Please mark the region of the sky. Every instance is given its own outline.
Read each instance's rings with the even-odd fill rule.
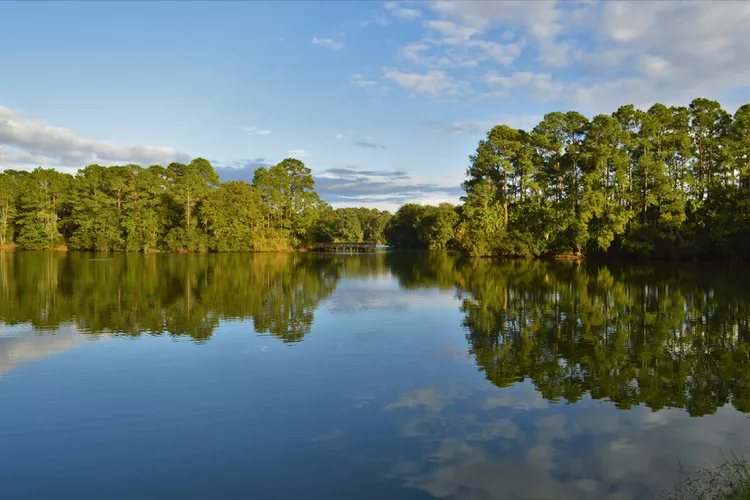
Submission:
[[[207,2],[0,2],[0,169],[50,167],[72,173],[88,164],[166,164],[202,156],[210,160],[224,180],[252,180],[253,169],[296,156],[312,169],[320,195],[335,207],[358,206],[394,210],[403,203],[458,202],[469,156],[489,128],[502,123],[529,130],[548,112],[576,110],[590,117],[630,103],[645,109],[655,102],[685,106],[696,96],[718,99],[729,112],[750,100],[750,2],[480,1]]]

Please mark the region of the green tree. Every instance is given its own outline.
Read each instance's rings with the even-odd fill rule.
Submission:
[[[165,223],[159,212],[164,209],[162,205],[166,186],[160,174],[164,170],[160,165],[145,169],[137,165],[128,165],[125,170],[126,182],[126,188],[122,202],[123,208],[123,214],[121,218],[121,226],[124,232],[125,248],[129,251],[140,251],[149,252],[157,249],[159,242],[159,238],[163,231]]]
[[[288,231],[293,246],[297,246],[302,243],[309,242],[313,234],[320,203],[320,198],[314,190],[314,180],[310,169],[306,167],[302,161],[295,159],[289,158],[268,169],[261,167],[255,171],[253,184],[260,192],[269,209],[269,222],[274,219],[277,228]]]
[[[63,200],[72,179],[70,175],[61,173],[51,169],[38,168],[21,178],[18,203],[19,213],[17,221],[18,229],[17,242],[21,248],[34,249],[51,249],[63,244],[64,240],[60,225],[61,215],[64,211]]]
[[[581,205],[581,221],[589,225],[589,230],[597,248],[602,251],[606,251],[616,236],[623,234],[630,218],[628,184],[628,172],[629,160],[626,153],[621,147],[624,139],[622,130],[617,120],[607,115],[597,115],[592,120],[584,144],[584,148],[587,165],[583,179],[584,193]]]
[[[385,230],[392,216],[388,211],[381,211],[377,209],[371,209],[366,217],[364,217],[366,221],[364,225],[365,240],[371,242],[382,243],[386,243]],[[367,212],[364,208],[359,210]]]
[[[588,120],[578,112],[565,113],[557,112],[547,114],[533,132],[533,142],[540,161],[547,194],[551,199],[553,217],[550,234],[550,247],[553,251],[564,253],[572,251],[578,254],[585,247],[589,237],[586,224],[580,219],[580,207],[583,196],[583,171],[582,167],[583,153],[583,143],[588,125]]]
[[[260,193],[251,185],[241,181],[224,182],[218,189],[211,191],[203,200],[200,211],[201,219],[209,236],[209,249],[217,251],[245,251],[254,250],[254,243],[257,233],[262,230],[265,223],[264,205]]]
[[[425,210],[422,205],[412,203],[408,203],[401,206],[396,212],[390,220],[385,230],[385,235],[389,244],[397,247],[409,249],[425,248],[420,237],[419,230],[419,221]]]
[[[423,212],[419,217],[417,224],[417,231],[421,245],[431,249],[445,249],[454,240],[459,217],[454,206],[448,203],[442,203],[438,206],[425,206]]]
[[[170,249],[176,250],[180,249],[199,250],[205,247],[204,234],[198,229],[194,214],[195,208],[208,193],[219,184],[219,178],[209,161],[202,158],[196,158],[188,164],[172,163],[167,167],[167,172],[170,182],[168,191],[174,202],[182,207],[184,225],[172,229],[167,237],[167,244]]]
[[[16,208],[19,186],[17,179],[13,176],[4,172],[0,172],[0,247],[13,243],[14,224],[17,213]]]
[[[693,196],[699,202],[707,199],[715,182],[723,179],[728,175],[728,171],[724,167],[724,149],[723,139],[731,125],[731,116],[723,110],[718,102],[702,98],[697,98],[692,101],[689,107],[690,119],[689,131],[693,141],[693,175],[695,182]]]
[[[74,227],[69,244],[72,249],[89,249],[101,251],[118,250],[122,249],[124,245],[120,220],[122,209],[123,170],[112,167],[108,168],[98,165],[90,165],[78,172],[72,183],[68,198],[71,208],[70,224]]]
[[[471,256],[497,256],[501,249],[500,242],[504,235],[505,231],[504,219],[505,211],[502,203],[497,200],[495,187],[488,181],[482,181],[473,185],[464,198],[463,214],[464,218],[457,230],[456,238],[461,248]]]

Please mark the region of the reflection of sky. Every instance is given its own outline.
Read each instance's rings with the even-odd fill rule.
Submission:
[[[360,280],[348,279],[341,280],[337,285],[335,292],[323,302],[323,307],[332,313],[351,313],[376,310],[400,310],[419,309],[423,307],[446,308],[456,308],[460,305],[455,295],[436,289],[426,289],[416,290],[405,293],[401,290],[396,280],[390,276],[379,276]]]
[[[370,499],[452,498],[469,500],[493,498],[635,498],[674,484],[680,462],[691,468],[718,461],[721,452],[750,453],[748,418],[728,405],[709,417],[690,418],[684,410],[615,409],[614,404],[585,397],[576,404],[550,403],[528,381],[501,389],[488,382],[468,354],[459,303],[453,290],[402,290],[394,277],[378,276],[364,279],[343,278],[334,293],[317,307],[312,331],[298,344],[256,334],[250,321],[222,321],[211,339],[201,345],[164,336],[122,337],[77,348],[80,337],[71,327],[40,335],[18,326],[0,331],[0,374],[14,368],[12,376],[0,377],[0,401],[3,417],[0,442],[15,455],[0,455],[0,482],[12,498],[139,498],[157,494],[161,498],[188,498],[204,491],[203,497]]]
[[[6,326],[0,323],[0,376],[24,362],[43,359],[56,353],[66,351],[73,348],[79,344],[83,338],[78,332],[77,328],[72,325],[63,326],[54,331],[35,331],[30,325],[12,326]]]
[[[612,404],[595,402],[588,398],[575,405],[546,404],[530,383],[526,382],[507,389],[489,388],[466,397],[452,389],[424,388],[402,394],[385,407],[386,411],[400,411],[396,418],[404,421],[401,431],[404,438],[421,442],[422,455],[405,458],[394,466],[392,474],[402,480],[405,486],[425,491],[434,497],[466,499],[485,498],[637,498],[670,486],[677,477],[679,461],[689,468],[715,462],[720,456],[719,450],[750,450],[750,435],[742,430],[748,427],[748,417],[727,406],[711,417],[691,418],[682,410],[665,410],[655,413],[644,406],[625,411],[615,409]],[[439,437],[433,431],[437,425],[441,430]]]

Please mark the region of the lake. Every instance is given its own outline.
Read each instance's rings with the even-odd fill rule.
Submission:
[[[102,498],[403,499],[648,498],[673,485],[680,469],[716,464],[723,455],[750,453],[750,268],[737,265],[620,265],[564,262],[467,260],[445,253],[379,253],[363,255],[265,254],[168,255],[0,252],[0,495],[3,499]]]

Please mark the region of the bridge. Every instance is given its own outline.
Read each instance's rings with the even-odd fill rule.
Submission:
[[[322,252],[357,252],[364,253],[376,251],[376,243],[315,243],[312,249],[313,251]]]

